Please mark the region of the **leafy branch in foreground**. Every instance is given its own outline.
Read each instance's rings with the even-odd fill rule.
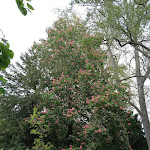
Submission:
[[[31,12],[31,10],[34,10],[34,8],[29,3],[31,0],[25,0],[25,2],[24,2],[24,0],[16,0],[17,5],[21,13],[25,16],[27,15],[27,11]],[[26,3],[25,2],[26,2]],[[26,6],[25,6],[26,5]]]
[[[7,68],[10,63],[10,59],[12,59],[14,55],[13,51],[11,49],[10,51],[10,46],[7,40],[6,40],[4,35],[1,29],[0,29],[4,37],[5,38],[1,38],[0,47],[0,70],[5,70],[5,68]],[[1,82],[5,82],[6,81],[0,73],[0,86],[1,84]],[[5,91],[1,86],[0,88],[0,95],[5,93]]]

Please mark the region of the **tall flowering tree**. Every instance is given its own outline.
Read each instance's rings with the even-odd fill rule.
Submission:
[[[100,50],[100,46],[102,38],[100,35],[91,35],[87,28],[81,20],[69,21],[62,18],[55,22],[52,28],[47,29],[48,36],[46,40],[42,39],[40,44],[34,44],[33,49],[39,56],[40,62],[42,65],[42,75],[46,86],[45,91],[42,96],[39,105],[35,106],[35,110],[29,121],[34,129],[33,134],[44,134],[42,142],[49,142],[54,145],[53,149],[68,149],[72,150],[81,149],[98,149],[127,150],[131,149],[128,139],[126,126],[130,125],[130,113],[126,109],[127,107],[126,102],[130,97],[125,88],[109,82],[111,76],[105,67],[105,61],[107,57],[104,51]]]

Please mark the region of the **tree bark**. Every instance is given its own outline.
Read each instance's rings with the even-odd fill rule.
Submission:
[[[140,109],[142,113],[142,117],[141,115],[143,125],[144,127],[145,134],[149,150],[150,150],[150,124],[148,116],[148,112],[147,111],[145,98],[144,87],[144,81],[145,83],[144,77],[140,77],[141,75],[140,66],[140,62],[139,53],[136,49],[136,46],[135,49],[135,63],[136,71],[137,79],[138,93],[140,108]]]
[[[115,82],[119,85],[120,85],[119,78],[118,67],[118,63],[117,65],[115,59],[111,50],[111,44],[109,40],[107,44],[108,49],[107,49],[110,55],[110,57],[112,64],[113,69],[114,68]],[[129,140],[128,138],[127,142],[129,146],[130,145]]]
[[[109,40],[107,44],[108,49],[107,49],[110,55],[111,62],[112,64],[113,69],[114,67],[114,72],[116,83],[120,84],[119,83],[119,79],[118,70],[118,66],[116,64],[115,58],[114,57],[110,48],[111,48],[111,43]]]

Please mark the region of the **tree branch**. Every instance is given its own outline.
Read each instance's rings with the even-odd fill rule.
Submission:
[[[141,43],[140,42],[128,41],[129,42],[125,41],[125,44],[121,44],[121,41],[119,39],[115,38],[112,39],[115,39],[117,41],[120,46],[121,47],[122,47],[128,44],[132,45],[133,47],[138,45],[141,46],[149,51],[150,51],[150,49]],[[136,50],[140,52],[146,57],[150,59],[150,57],[146,52],[141,50],[141,49],[136,47]],[[122,42],[123,42],[123,41],[122,40]]]
[[[141,117],[142,117],[142,113],[140,109],[133,103],[129,100],[126,101],[130,104],[130,105],[134,107]]]
[[[137,45],[141,46],[147,50],[150,51],[150,47],[149,49],[148,47],[144,45],[140,42],[129,41],[128,43],[132,45],[133,43],[133,45]]]
[[[149,59],[150,59],[150,55],[149,55],[145,52],[140,49],[141,48],[136,48],[136,50],[140,52],[146,57]]]
[[[121,44],[121,41],[119,39],[115,38],[114,38],[118,43],[120,47],[124,47],[126,45],[130,43],[126,42],[124,43],[126,44]]]
[[[145,78],[149,77],[146,73],[144,76],[140,75],[139,76],[138,75],[131,76],[123,79],[119,80],[120,83],[121,81],[127,80],[131,78],[134,78],[134,77],[144,77],[144,80]],[[150,70],[149,70],[150,71]],[[150,72],[149,73],[150,73]]]
[[[139,3],[135,0],[133,1],[138,5],[145,7],[146,5],[142,3]]]
[[[1,28],[0,30],[3,35],[3,39],[5,39],[5,36]]]

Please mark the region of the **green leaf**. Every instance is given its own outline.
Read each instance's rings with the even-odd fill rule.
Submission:
[[[27,4],[28,8],[32,10],[34,10],[34,9],[28,2]]]
[[[10,44],[8,42],[6,45],[6,49],[7,47],[9,50]]]
[[[21,0],[16,0],[17,5],[22,14],[25,16],[27,15],[27,11],[24,7],[23,1]]]
[[[6,91],[2,88],[0,88],[0,96],[2,94],[6,94]]]
[[[24,8],[22,7],[19,9],[24,16],[28,15],[27,14],[27,10]]]
[[[5,79],[1,76],[0,75],[0,80],[6,82],[8,80]]]

